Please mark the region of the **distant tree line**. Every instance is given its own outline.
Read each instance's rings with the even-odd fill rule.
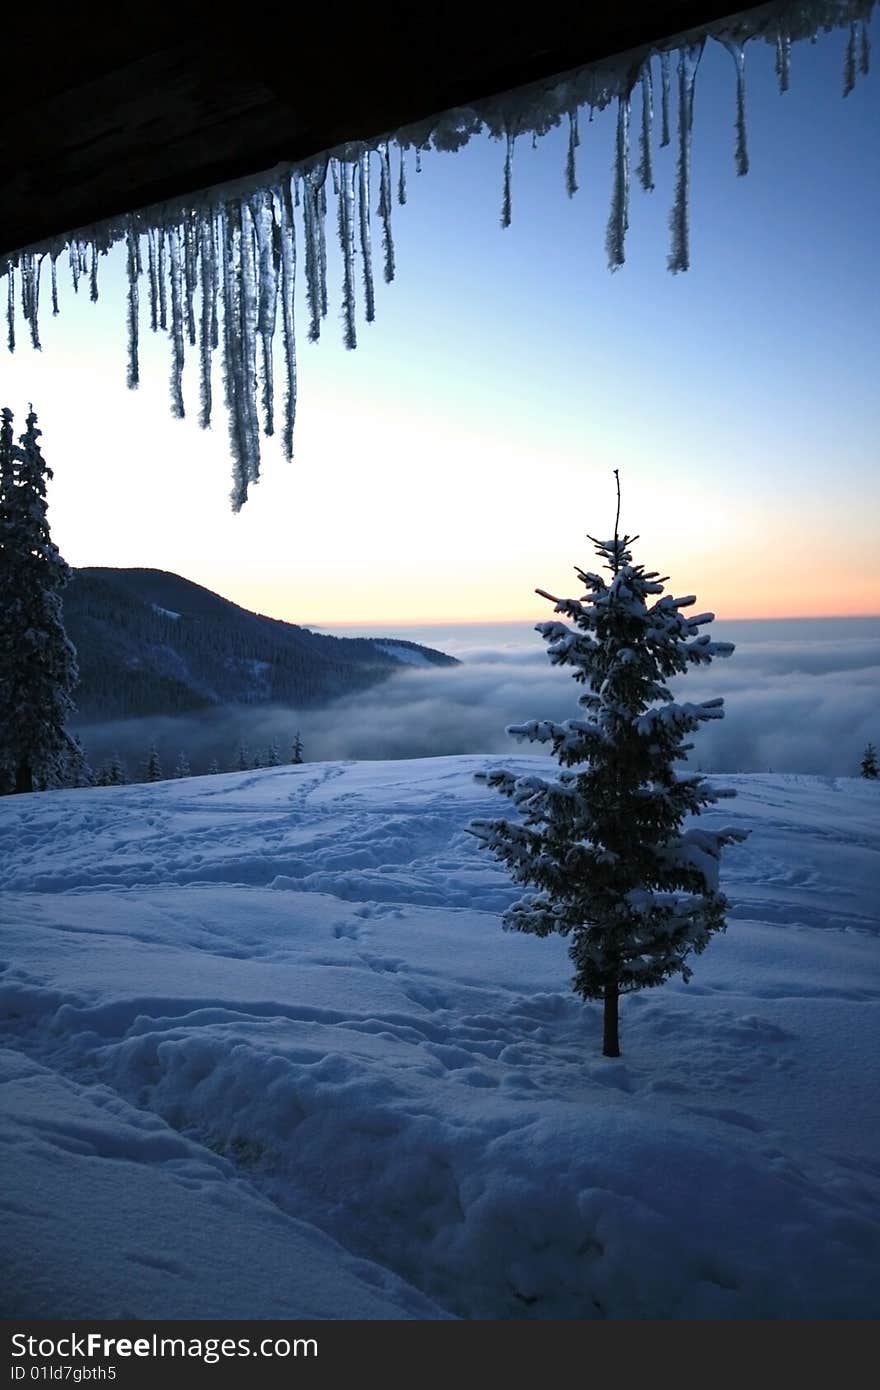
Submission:
[[[53,787],[113,786],[179,779],[195,775],[214,775],[229,771],[241,771],[301,764],[305,761],[302,735],[297,731],[289,747],[284,747],[276,740],[252,754],[242,741],[224,767],[216,756],[206,766],[193,768],[185,750],[179,750],[172,771],[165,771],[156,743],[152,744],[142,765],[133,774],[117,751],[93,770],[89,763],[81,739],[77,736],[73,737],[71,754],[52,782]]]

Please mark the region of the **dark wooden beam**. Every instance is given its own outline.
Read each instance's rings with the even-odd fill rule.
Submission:
[[[20,6],[4,22],[4,72],[0,115],[0,167],[3,171],[1,247],[13,251],[87,225],[314,154],[349,139],[370,138],[441,112],[706,23],[732,12],[731,0],[660,0],[596,5],[547,3],[527,11],[508,5],[386,3],[376,14],[339,6],[268,5],[255,0],[242,6],[236,25],[220,20],[221,9],[186,3],[173,7],[118,7],[111,22],[97,6],[42,11],[46,24],[25,23]]]

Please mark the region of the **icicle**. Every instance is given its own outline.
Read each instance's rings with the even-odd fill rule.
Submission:
[[[790,77],[791,40],[788,34],[779,32],[776,39],[776,55],[775,68],[778,79],[779,92],[783,93],[789,90]]]
[[[724,46],[731,55],[736,66],[737,78],[736,107],[736,142],[735,159],[737,174],[744,177],[749,171],[746,130],[745,79],[745,51],[743,45],[730,41],[722,40]]]
[[[187,334],[190,345],[195,346],[197,341],[194,301],[197,284],[197,267],[196,214],[187,215],[184,224],[184,258],[183,271],[186,306]]]
[[[318,341],[326,289],[322,274],[325,258],[322,253],[323,231],[320,194],[326,175],[326,165],[322,168],[317,166],[307,173],[303,186],[303,207],[305,242],[305,265],[307,300],[310,316],[308,335],[309,341]]]
[[[370,224],[370,152],[366,151],[358,162],[358,197],[360,244],[365,302],[365,318],[368,323],[373,322],[375,317],[375,305]],[[404,176],[403,151],[401,151],[401,176]],[[405,184],[402,201],[405,202]]]
[[[644,191],[653,191],[654,187],[651,148],[651,137],[653,118],[653,85],[650,59],[648,59],[642,69],[640,78],[641,100],[640,160],[636,171]]]
[[[199,240],[201,304],[199,335],[200,383],[200,408],[199,423],[202,428],[208,428],[211,420],[212,403],[211,355],[214,344],[214,320],[216,313],[216,264],[214,250],[213,226],[215,220],[212,215],[204,214],[199,222]]]
[[[628,228],[629,192],[629,138],[630,96],[618,97],[618,108],[613,193],[606,235],[606,247],[609,269],[613,271],[625,263],[624,249],[626,232]]]
[[[170,225],[166,231],[170,266],[172,362],[171,379],[171,413],[176,418],[184,418],[185,413],[182,389],[182,377],[184,362],[184,333],[180,231],[178,225]]]
[[[258,481],[260,460],[259,425],[257,406],[257,315],[258,297],[257,293],[254,230],[246,201],[242,200],[240,211],[241,245],[241,337],[239,348],[242,358],[242,379],[243,387],[242,408],[245,421],[245,467],[246,473],[245,496],[248,484]]]
[[[298,177],[294,176],[293,184],[294,188],[294,207],[300,207],[300,181]]]
[[[316,213],[312,191],[307,184],[303,193],[303,213],[305,252],[306,293],[310,319],[308,333],[308,341],[318,341],[320,334],[320,297],[318,285],[318,257],[316,233]]]
[[[354,224],[353,169],[347,161],[342,167],[340,192],[337,200],[338,230],[343,262],[343,296],[342,309],[344,342],[347,349],[353,349],[357,346],[355,316]]]
[[[701,41],[681,50],[679,56],[678,74],[679,78],[679,100],[678,123],[679,147],[675,199],[670,218],[672,239],[667,268],[674,273],[687,270],[689,266],[689,215],[690,171],[694,92],[696,74],[705,41]]]
[[[272,193],[264,192],[253,197],[250,202],[251,215],[255,226],[259,271],[259,294],[258,327],[262,350],[262,400],[264,421],[263,430],[268,437],[274,434],[274,372],[272,346],[275,329],[278,288],[275,246],[275,226]]]
[[[69,245],[68,250],[68,256],[74,292],[78,293],[79,280],[80,276],[79,251],[76,243],[72,241]]]
[[[214,208],[211,218],[211,256],[212,260],[211,279],[211,346],[212,352],[219,347],[219,321],[218,304],[219,292],[217,268],[221,263],[223,240],[223,224],[220,209]]]
[[[127,246],[128,295],[128,358],[127,385],[131,390],[139,385],[139,312],[137,234],[131,224],[126,234]]]
[[[665,51],[660,54],[661,74],[661,147],[669,146],[671,137],[670,132],[670,54]]]
[[[418,175],[422,172],[421,157],[421,150],[419,146],[416,147],[415,162],[415,170]]]
[[[157,332],[158,324],[158,301],[159,297],[158,286],[157,251],[157,234],[155,229],[150,227],[147,234],[149,295],[150,311],[150,327],[153,332]]]
[[[290,183],[285,183],[280,191],[280,210],[281,302],[284,360],[286,372],[286,384],[282,438],[282,447],[285,458],[289,460],[293,457],[293,435],[295,420],[297,388],[297,375],[294,308],[295,304],[296,243],[295,236],[295,221],[290,188]],[[294,187],[298,189],[298,182],[294,179]]]
[[[576,193],[578,186],[576,179],[576,150],[579,143],[577,119],[577,110],[569,112],[569,136],[567,153],[565,182],[567,194],[570,198]]]
[[[57,275],[57,266],[56,266],[58,251],[52,253],[50,260],[51,262],[51,287],[52,309],[53,317],[58,316],[59,312]]]
[[[98,287],[98,250],[96,242],[93,241],[91,245],[90,284],[90,301],[97,302],[99,296]]]
[[[862,20],[860,34],[860,46],[859,69],[862,75],[868,75],[870,68],[870,37],[868,27],[866,22]]]
[[[22,285],[22,307],[23,317],[29,325],[32,346],[36,350],[41,350],[38,321],[40,275],[43,256],[36,257],[31,253],[21,259]]]
[[[159,311],[159,327],[163,330],[167,330],[167,301],[166,278],[166,236],[165,229],[160,227],[157,232],[157,267]]]
[[[40,283],[42,264],[45,257],[42,254],[35,258],[35,264],[32,282],[31,297],[31,339],[34,349],[41,350],[41,343],[39,335],[39,305]]]
[[[531,146],[532,150],[537,150],[537,132],[533,130],[531,140]]]
[[[232,202],[220,214],[220,228],[222,254],[223,335],[224,339],[223,374],[233,468],[233,487],[231,498],[233,510],[238,511],[246,500],[248,487],[246,427],[242,409],[243,393],[243,376],[240,271],[241,214],[239,204]]]
[[[502,208],[500,221],[503,229],[510,226],[512,214],[512,166],[514,147],[514,134],[508,129],[506,133],[506,149],[504,169]]]
[[[387,283],[393,282],[395,272],[395,256],[391,225],[391,181],[388,143],[384,142],[380,152],[380,178],[379,213],[383,226],[384,278]]]
[[[14,267],[10,263],[7,269],[7,281],[8,285],[7,296],[7,302],[8,350],[13,353],[15,349],[15,298]]]
[[[320,303],[322,319],[327,317],[328,309],[327,266],[326,224],[327,210],[327,200],[326,181],[321,186],[318,193],[318,234]]]
[[[397,193],[399,205],[405,205],[407,200],[406,173],[405,148],[401,146],[400,151],[398,187]],[[369,150],[367,150],[364,157],[366,158],[369,168]]]
[[[339,174],[340,164],[337,159],[331,159],[330,165],[332,180],[332,185],[334,196],[339,197],[340,191],[340,181]]]
[[[850,26],[846,49],[844,69],[843,90],[843,97],[848,96],[854,88],[856,83],[857,57],[857,30],[854,22]]]
[[[30,253],[25,253],[20,257],[19,264],[21,283],[20,295],[22,316],[25,323],[29,323],[30,305],[30,276],[32,260]]]

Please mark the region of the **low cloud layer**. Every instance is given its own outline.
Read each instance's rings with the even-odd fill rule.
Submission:
[[[215,756],[224,770],[234,766],[240,742],[253,754],[277,741],[285,762],[296,730],[301,732],[307,760],[404,758],[466,753],[501,753],[518,747],[505,733],[505,725],[536,717],[560,720],[576,714],[579,689],[566,668],[551,666],[540,638],[526,629],[521,641],[460,650],[464,664],[455,668],[405,669],[380,686],[316,712],[262,707],[213,709],[198,717],[140,720],[81,729],[93,764],[117,750],[128,763],[131,777],[138,777],[153,739],[169,773],[180,749],[186,750],[193,772],[204,771]],[[707,725],[696,736],[690,764],[707,771],[812,773],[833,776],[854,776],[867,741],[880,745],[880,619],[768,625],[756,624],[716,625],[713,636],[738,641],[735,654],[683,679],[677,693],[692,700],[724,695],[727,718]]]

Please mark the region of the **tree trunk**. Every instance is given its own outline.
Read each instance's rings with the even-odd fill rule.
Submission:
[[[618,1025],[618,1013],[619,991],[617,984],[605,985],[604,993],[603,1055],[607,1057],[620,1057]]]
[[[17,766],[15,778],[15,793],[29,793],[34,791],[33,779],[31,766],[27,760],[23,759]]]

